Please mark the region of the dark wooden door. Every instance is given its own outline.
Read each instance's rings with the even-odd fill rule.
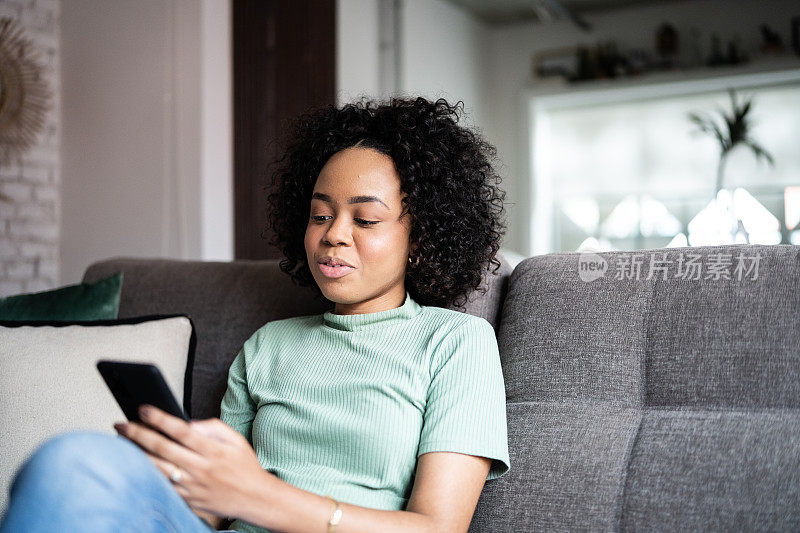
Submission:
[[[335,0],[232,0],[233,41],[234,192],[235,259],[261,259],[281,257],[280,250],[267,244],[272,232],[267,229],[266,199],[274,161],[280,157],[276,141],[284,122],[314,107],[335,103]]]

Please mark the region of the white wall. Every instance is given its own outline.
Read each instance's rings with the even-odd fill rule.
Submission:
[[[380,73],[379,0],[336,0],[336,105],[340,106],[361,96],[377,98],[382,96]]]
[[[396,14],[400,33],[395,44],[381,29],[381,25],[391,24],[391,21],[381,20],[381,7],[388,13],[394,0],[337,0],[337,106],[359,95],[381,98],[394,94],[406,96],[423,96],[429,99],[446,98],[451,104],[463,99],[465,110],[465,125],[479,128],[485,119],[482,105],[486,98],[487,79],[484,74],[488,68],[487,50],[489,35],[486,26],[464,11],[444,0],[401,0]],[[381,46],[398,46],[399,76],[395,87],[382,86],[382,69],[392,68],[386,65],[388,52]]]
[[[487,119],[484,106],[489,97],[486,90],[489,81],[486,75],[491,59],[487,55],[490,33],[485,25],[466,12],[443,0],[405,0],[402,4],[400,27],[401,65],[401,91],[407,95],[423,96],[431,100],[444,96],[451,104],[463,99],[466,114],[464,125],[481,130]]]
[[[78,283],[89,263],[114,256],[163,257],[189,259],[231,259],[233,254],[232,192],[230,1],[154,0],[143,2],[110,2],[106,0],[71,0],[62,13],[63,145],[61,284]]]
[[[201,77],[200,81],[201,95],[201,193],[201,260],[231,261],[234,257],[233,147],[232,21],[230,0],[204,0],[201,7],[202,11]]]

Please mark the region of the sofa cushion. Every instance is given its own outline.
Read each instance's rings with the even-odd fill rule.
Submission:
[[[62,321],[0,321],[0,425],[3,429],[0,441],[0,514],[6,509],[9,485],[17,469],[39,444],[55,434],[74,429],[91,429],[114,434],[113,422],[127,420],[96,367],[96,360],[104,359],[152,363],[159,367],[173,393],[180,400],[191,395],[191,368],[196,340],[191,320],[187,316],[170,316],[150,316],[119,320],[66,322]],[[184,406],[188,412],[192,408],[184,402]]]
[[[504,482],[502,478],[486,481],[469,531],[491,532],[508,531],[616,531],[621,481],[625,477],[627,453],[635,437],[641,416],[640,410],[602,402],[534,402],[508,403],[507,410],[509,451],[512,468],[504,477],[512,476],[510,482]]]
[[[92,283],[82,283],[45,291],[10,296],[0,299],[0,320],[44,320],[59,321],[100,320],[117,318],[123,276],[121,271]]]
[[[645,409],[628,465],[621,529],[637,531],[800,531],[800,526],[800,409]]]
[[[727,245],[599,253],[560,253],[531,257],[518,264],[510,278],[498,338],[508,401],[509,451],[516,468],[500,479],[488,481],[480,498],[471,530],[796,530],[800,529],[800,354],[800,246]]]

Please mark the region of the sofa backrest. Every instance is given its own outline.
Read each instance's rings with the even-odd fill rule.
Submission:
[[[511,472],[486,484],[470,531],[607,530],[800,530],[800,246],[735,245],[591,254],[561,253],[527,258],[513,270],[497,336],[506,384]]]
[[[222,262],[118,257],[95,262],[88,267],[83,278],[83,283],[92,283],[115,272],[123,271],[123,280],[119,310],[119,319],[143,315],[179,313],[188,315],[194,323],[197,341],[192,378],[191,416],[198,419],[220,416],[220,404],[227,385],[227,373],[232,361],[248,338],[258,329],[271,320],[321,313],[334,307],[332,302],[292,283],[291,278],[279,269],[279,260],[241,260]],[[509,276],[512,269],[503,256],[497,256],[502,265],[497,272],[487,271],[482,287],[469,295],[465,312],[484,318],[496,327]]]

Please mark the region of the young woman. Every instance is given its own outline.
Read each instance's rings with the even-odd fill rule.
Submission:
[[[337,532],[467,531],[484,483],[509,471],[504,383],[494,330],[487,320],[445,307],[463,307],[469,293],[479,287],[500,246],[504,194],[491,163],[496,151],[476,134],[458,124],[458,106],[440,100],[394,98],[380,105],[369,101],[319,109],[297,118],[274,181],[275,192],[269,196],[269,223],[285,256],[280,267],[298,284],[310,287],[336,305],[326,313],[272,321],[255,331],[232,362],[219,419],[184,421],[153,408],[143,424],[130,423],[116,428],[123,438],[93,432],[72,432],[45,442],[17,474],[1,531],[77,530],[204,531],[225,526],[232,531]]]

